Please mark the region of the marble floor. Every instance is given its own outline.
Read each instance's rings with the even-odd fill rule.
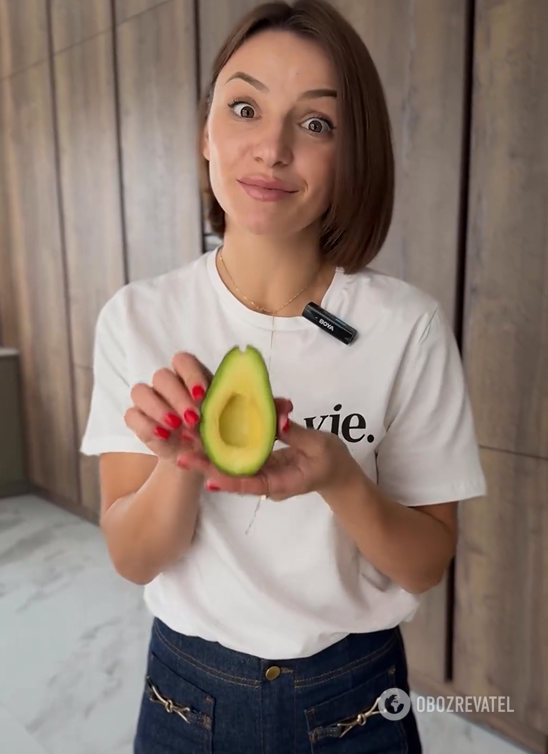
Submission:
[[[142,588],[124,581],[112,569],[98,528],[34,496],[0,499],[0,694],[0,753],[5,754],[131,754],[131,744],[141,690],[150,617],[142,601]],[[417,713],[426,754],[517,754],[522,751],[503,738],[452,713]]]

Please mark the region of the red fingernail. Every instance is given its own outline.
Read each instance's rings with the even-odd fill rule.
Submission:
[[[180,439],[185,440],[190,442],[193,441],[194,437],[188,430],[184,429],[180,432]]]
[[[204,388],[200,385],[196,385],[191,389],[191,393],[192,397],[196,400],[199,400],[203,398],[205,394],[205,392]]]
[[[219,491],[221,488],[213,483],[213,482],[208,481],[206,484],[206,488],[211,491]]]
[[[289,419],[286,419],[283,424],[282,427],[282,432],[287,432],[289,428]]]
[[[192,409],[187,409],[182,416],[184,420],[188,425],[193,426],[198,422],[199,418],[198,414]]]
[[[176,462],[177,466],[182,469],[188,469],[188,467],[186,463],[182,460],[178,458]]]
[[[165,423],[172,427],[172,428],[177,429],[181,426],[182,422],[179,416],[173,413],[168,413],[165,417]]]
[[[154,434],[163,439],[168,439],[170,436],[170,432],[166,429],[164,427],[158,426],[154,428]]]

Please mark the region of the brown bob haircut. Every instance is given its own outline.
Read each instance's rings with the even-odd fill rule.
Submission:
[[[316,42],[330,58],[338,78],[338,106],[340,114],[337,129],[337,153],[332,202],[322,219],[320,244],[322,253],[334,264],[344,269],[348,275],[365,268],[378,254],[386,238],[392,218],[394,201],[394,159],[390,121],[383,88],[377,70],[365,45],[357,32],[327,0],[293,0],[293,2],[278,1],[261,4],[246,14],[226,39],[213,63],[211,77],[201,100],[198,127],[201,162],[201,179],[208,220],[214,233],[222,237],[225,230],[225,216],[211,189],[207,160],[202,155],[202,138],[216,81],[221,71],[236,50],[252,36],[266,30],[286,31]]]

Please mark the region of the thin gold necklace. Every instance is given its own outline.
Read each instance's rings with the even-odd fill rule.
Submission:
[[[227,267],[222,254],[222,248],[219,251],[219,257],[227,274],[238,294],[259,311],[268,315],[274,316],[285,308],[295,300],[310,287],[315,281],[319,273],[318,269],[314,276],[305,287],[304,287],[287,302],[273,311],[270,311],[260,306],[248,298],[240,289],[235,282]]]
[[[271,328],[271,334],[268,358],[267,367],[268,372],[270,373],[273,340],[275,320],[275,315],[285,308],[295,300],[303,293],[310,288],[317,278],[319,274],[321,267],[316,271],[313,277],[305,287],[303,288],[287,302],[272,312],[260,306],[248,298],[240,289],[235,282],[227,267],[222,254],[222,247],[219,250],[219,257],[229,278],[239,295],[259,311],[272,317]],[[256,518],[261,502],[269,496],[265,494],[258,499],[253,515],[245,532],[247,536]]]

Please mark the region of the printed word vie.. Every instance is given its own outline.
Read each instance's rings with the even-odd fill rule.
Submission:
[[[331,426],[329,431],[350,443],[356,443],[362,441],[365,437],[369,443],[374,442],[374,436],[365,432],[367,424],[364,416],[358,413],[353,413],[342,417],[340,413],[343,404],[338,404],[333,407],[333,413],[324,415],[308,417],[304,419],[306,425],[308,429],[312,429],[321,430],[328,419],[331,419]],[[324,428],[327,429],[328,425]]]

